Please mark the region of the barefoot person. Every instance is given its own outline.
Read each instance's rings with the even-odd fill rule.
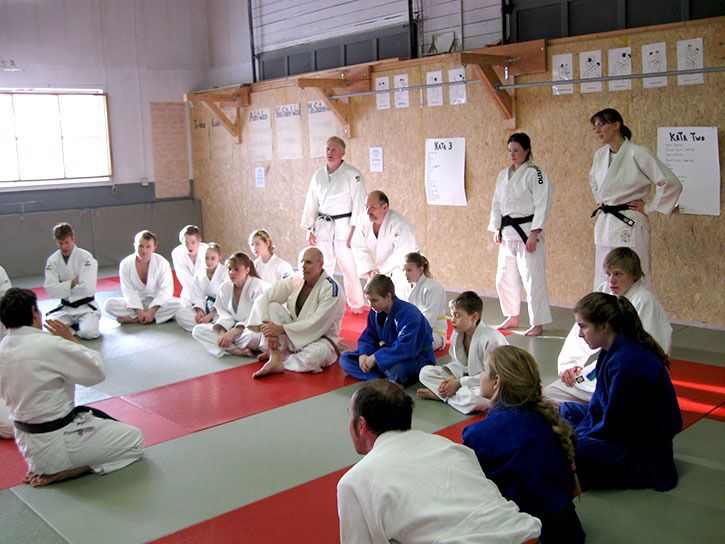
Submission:
[[[249,330],[246,326],[254,301],[269,287],[268,283],[260,279],[249,256],[242,252],[238,252],[227,258],[226,265],[229,279],[222,284],[218,292],[214,307],[218,316],[217,322],[196,325],[192,331],[192,336],[204,346],[208,352],[217,357],[221,357],[227,354],[251,357],[260,344],[261,334]]]
[[[31,290],[12,288],[0,299],[0,319],[8,329],[8,334],[0,344],[0,395],[8,405],[15,429],[15,441],[29,468],[24,481],[33,486],[42,486],[89,472],[104,474],[124,467],[140,458],[143,453],[143,435],[139,429],[108,418],[106,414],[81,406],[74,407],[75,385],[93,386],[105,378],[104,364],[100,354],[79,344],[68,327],[58,320],[48,320],[45,326],[51,334],[43,333],[42,316],[38,308],[36,295]]]
[[[517,328],[519,324],[522,284],[527,294],[530,328],[525,332],[525,336],[536,336],[542,333],[544,325],[552,321],[547,292],[546,273],[546,259],[543,230],[551,206],[553,189],[546,173],[532,162],[530,137],[524,133],[514,133],[509,138],[507,144],[511,167],[500,171],[494,193],[488,230],[494,232],[494,241],[499,247],[496,287],[505,321],[498,325],[500,329]]]
[[[105,311],[117,319],[120,324],[135,323],[145,325],[156,323],[162,323],[172,318],[183,305],[180,299],[173,297],[173,280],[169,262],[163,257],[155,253],[157,246],[157,236],[146,229],[136,234],[134,241],[135,253],[123,259],[118,267],[123,297],[109,298],[106,302]]]
[[[59,223],[53,229],[53,235],[58,248],[46,261],[44,286],[49,295],[60,300],[60,305],[47,314],[78,331],[77,335],[83,339],[94,339],[100,336],[99,326],[100,316],[99,306],[95,300],[98,263],[89,252],[76,246],[73,228],[67,223]]]
[[[483,363],[488,353],[495,347],[509,344],[501,333],[481,320],[483,300],[474,291],[465,291],[450,302],[454,331],[451,339],[452,361],[445,365],[427,365],[421,369],[419,381],[427,387],[416,390],[419,397],[435,400],[442,400],[458,411],[466,414],[487,409],[491,403],[480,394],[480,376],[483,370]]]
[[[248,321],[248,327],[253,330],[259,330],[264,336],[261,347],[269,359],[253,376],[257,378],[287,370],[298,372],[310,372],[317,373],[334,363],[339,355],[338,345],[340,328],[345,308],[345,300],[338,283],[323,270],[323,253],[317,248],[311,247],[302,251],[300,259],[300,272],[278,282],[257,298]]]
[[[426,543],[459,542],[496,544],[534,542],[542,527],[539,520],[518,510],[514,503],[506,500],[482,471],[473,450],[442,437],[417,430],[411,430],[414,401],[401,388],[386,379],[365,382],[353,395],[348,406],[350,436],[356,452],[365,456],[340,479],[337,486],[337,501],[340,524],[340,543],[345,544],[366,544],[389,542]]]
[[[340,364],[347,374],[357,379],[368,380],[379,378],[386,378],[403,386],[407,386],[416,381],[422,366],[435,364],[436,361],[432,345],[432,330],[425,317],[417,307],[396,297],[393,281],[387,276],[378,273],[368,284],[365,289],[372,310],[368,315],[366,328],[360,336],[356,350],[344,352],[340,360]]]

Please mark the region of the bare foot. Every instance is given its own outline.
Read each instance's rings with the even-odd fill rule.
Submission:
[[[438,400],[438,397],[430,390],[426,388],[420,388],[416,390],[416,395],[421,398],[432,400]]]
[[[543,326],[541,325],[536,325],[531,327],[523,334],[526,336],[538,336],[542,334],[543,330]]]
[[[283,372],[284,368],[281,359],[277,358],[271,359],[262,366],[260,370],[259,370],[252,375],[254,379],[261,378],[265,376]]]
[[[41,487],[46,486],[52,483],[76,477],[91,471],[90,467],[86,466],[46,475],[44,474],[34,474],[29,472],[26,476],[24,480],[25,483],[29,483],[33,487]]]
[[[227,351],[229,354],[242,357],[246,357],[253,358],[254,354],[252,350],[248,348],[235,348]]]
[[[518,327],[519,323],[518,316],[510,316],[505,320],[501,324],[497,326],[497,329],[507,329],[514,328]]]
[[[116,319],[119,324],[123,324],[138,323],[139,321],[137,317],[127,317],[121,316]]]

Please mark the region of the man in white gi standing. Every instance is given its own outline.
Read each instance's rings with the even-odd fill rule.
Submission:
[[[389,208],[389,198],[381,191],[372,191],[368,196],[366,202],[367,219],[363,219],[355,231],[352,241],[352,248],[359,274],[367,278],[372,278],[379,273],[388,276],[393,280],[396,293],[404,293],[409,287],[403,268],[405,264],[405,257],[408,253],[420,251],[415,236],[413,226],[400,214]]]
[[[351,248],[351,241],[356,228],[358,218],[364,210],[366,194],[364,182],[360,171],[342,161],[345,154],[345,142],[340,138],[334,136],[328,139],[326,147],[326,166],[319,168],[312,177],[308,188],[301,222],[301,226],[307,230],[307,238],[310,245],[318,247],[324,256],[324,266],[328,276],[333,277],[336,263],[343,275],[348,304],[354,313],[361,314],[364,303],[364,298]]]
[[[0,344],[0,396],[7,403],[14,426],[16,443],[28,466],[28,470],[24,482],[37,487],[90,472],[102,474],[118,470],[139,459],[143,453],[143,435],[139,429],[117,421],[99,411],[74,405],[75,384],[90,386],[101,382],[105,377],[104,365],[100,354],[79,344],[70,329],[59,320],[48,320],[45,326],[51,334],[43,333],[42,316],[38,308],[36,295],[28,289],[10,288],[0,300],[0,319],[9,331]]]
[[[540,535],[541,521],[519,511],[516,504],[503,498],[495,485],[485,477],[473,450],[442,437],[411,429],[413,401],[400,387],[386,380],[377,380],[364,383],[353,395],[349,404],[349,430],[356,452],[366,455],[338,481],[337,495],[341,543],[367,544],[393,541],[411,543],[448,542],[523,543]]]
[[[0,439],[13,439],[13,427],[9,417],[9,411],[4,401],[0,397]],[[5,292],[11,288],[12,286],[8,276],[6,272],[2,266],[0,266],[0,300]],[[5,333],[4,325],[0,321],[0,341],[4,337]]]
[[[59,223],[52,230],[58,249],[46,261],[44,287],[51,297],[60,299],[60,305],[47,314],[78,331],[76,336],[88,340],[100,337],[99,329],[100,311],[95,299],[98,265],[91,253],[76,246],[74,232],[69,223]]]
[[[338,346],[340,329],[344,310],[344,296],[337,282],[325,272],[322,253],[318,248],[310,247],[301,252],[300,263],[301,272],[279,281],[256,298],[246,328],[260,331],[264,336],[261,347],[270,359],[254,374],[255,378],[286,371],[318,373],[335,362],[340,354]]]

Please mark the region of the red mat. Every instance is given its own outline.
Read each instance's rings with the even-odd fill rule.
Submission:
[[[120,280],[118,276],[111,276],[113,277],[97,278],[96,292],[107,292],[120,291]],[[52,300],[43,286],[31,288],[31,289],[36,295],[39,301]],[[181,286],[175,274],[172,270],[174,285],[174,296],[180,296],[181,290]]]
[[[257,544],[273,544],[282,542],[339,543],[339,523],[337,513],[336,487],[339,480],[350,466],[334,472],[184,529],[153,541],[160,544],[188,544],[221,542]],[[480,415],[441,430],[436,433],[460,443],[460,435],[464,427],[485,417]]]
[[[680,360],[672,360],[670,375],[678,398],[685,428],[714,411],[725,402],[725,367],[701,364]]]

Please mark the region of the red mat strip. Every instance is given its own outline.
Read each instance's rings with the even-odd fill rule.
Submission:
[[[342,469],[184,529],[153,541],[159,544],[188,544],[221,542],[257,544],[273,544],[283,542],[300,542],[329,543],[339,542],[339,525],[337,513],[336,486],[338,481],[350,467]],[[436,433],[455,441],[461,442],[460,436],[464,427],[486,416],[480,415],[441,430]]]

